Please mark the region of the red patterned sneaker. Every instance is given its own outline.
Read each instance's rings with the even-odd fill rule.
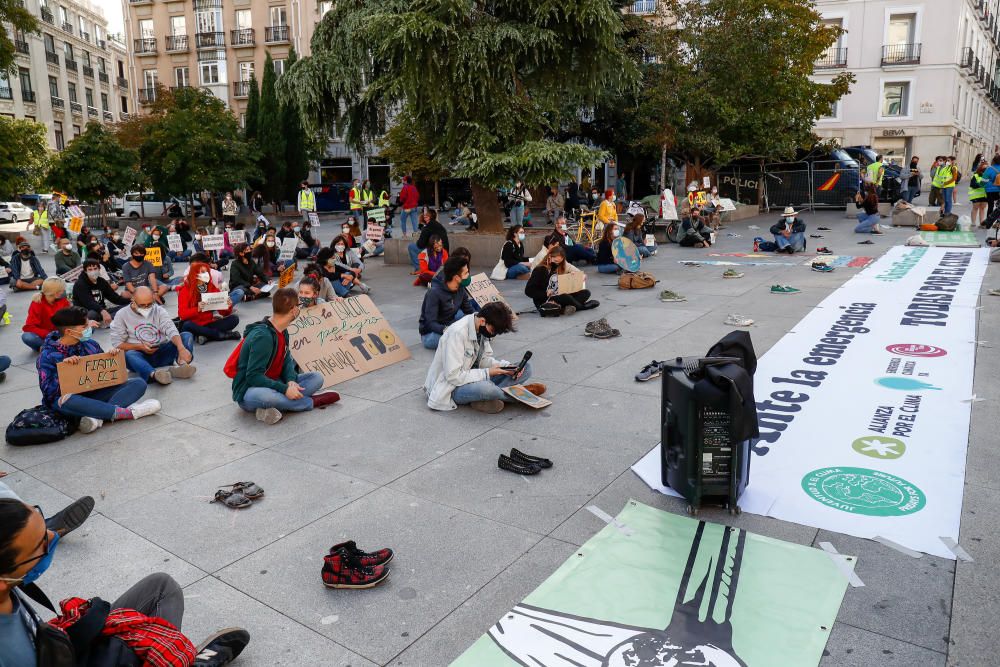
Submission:
[[[345,549],[350,556],[355,559],[364,567],[371,567],[388,564],[394,557],[394,553],[391,549],[387,548],[380,549],[374,552],[365,552],[357,548],[356,544],[353,540],[333,546],[329,551],[331,555],[335,552],[341,549]]]
[[[389,577],[389,570],[383,566],[363,567],[354,559],[350,555],[346,549],[341,549],[324,557],[324,563],[321,573],[324,585],[328,588],[361,589],[373,588]]]

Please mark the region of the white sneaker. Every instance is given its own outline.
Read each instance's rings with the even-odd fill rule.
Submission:
[[[78,429],[80,433],[88,434],[93,432],[102,427],[104,422],[100,419],[85,416],[81,418]]]
[[[134,404],[129,407],[134,419],[138,419],[158,413],[161,409],[161,403],[155,399],[148,399]]]
[[[256,409],[256,419],[269,425],[273,425],[282,419],[282,413],[275,408],[271,407],[272,408],[260,408]]]
[[[729,314],[724,322],[727,326],[748,327],[754,323],[754,320],[735,313]]]

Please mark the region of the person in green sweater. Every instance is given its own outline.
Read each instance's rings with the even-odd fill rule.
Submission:
[[[317,372],[299,373],[290,352],[288,327],[300,314],[297,290],[285,287],[276,291],[272,298],[272,316],[245,327],[243,341],[237,351],[236,368],[232,384],[232,399],[245,411],[254,412],[258,420],[268,424],[278,423],[284,412],[307,411],[337,402],[341,397],[334,391],[318,393],[324,383],[323,375]]]

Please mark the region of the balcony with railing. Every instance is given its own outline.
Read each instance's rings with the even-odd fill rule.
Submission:
[[[247,28],[243,29],[237,29],[231,30],[231,46],[239,48],[240,47],[253,47],[255,44],[255,32],[253,28]]]
[[[250,81],[235,81],[233,84],[233,94],[235,98],[244,98],[248,97],[250,84]]]
[[[626,13],[635,14],[651,14],[656,13],[658,4],[657,0],[636,0],[630,4],[632,5],[626,5],[625,10]]]
[[[831,48],[826,51],[816,62],[814,66],[817,69],[823,69],[844,68],[847,64],[847,48]]]
[[[30,90],[21,90],[21,97],[24,102],[31,103],[36,103],[36,95],[34,91]]]
[[[96,39],[96,44],[99,48],[103,50],[107,50],[108,48],[107,41],[105,40],[98,39],[97,41]]]
[[[70,71],[76,72],[80,69],[77,61],[68,58],[64,58],[65,65],[67,70]]]
[[[109,76],[107,72],[99,71],[98,74],[99,81],[104,84],[109,84]]]
[[[920,63],[921,59],[921,43],[903,43],[901,44],[883,45],[881,66],[915,65]]]
[[[92,66],[86,65],[82,65],[82,71],[83,75],[88,78],[93,79],[94,75],[94,70]]]
[[[45,55],[47,63],[58,66],[59,64],[59,58],[58,54],[54,52],[46,51]]]
[[[70,34],[73,34],[73,26],[71,23],[63,21],[62,26],[62,30]]]
[[[24,55],[30,55],[30,50],[28,42],[26,41],[15,39],[14,44],[16,53]]]
[[[155,55],[157,50],[156,38],[138,38],[134,40],[134,51],[136,55]]]
[[[43,6],[40,10],[40,15],[43,21],[50,24],[54,24],[54,16],[52,12],[47,7]]]
[[[156,97],[156,88],[152,87],[138,89],[138,99],[141,104],[149,104],[155,101]]]
[[[116,80],[118,87],[124,90],[128,90],[128,80],[124,77],[119,76]]]
[[[200,32],[195,34],[195,45],[197,49],[208,48],[221,48],[225,46],[224,33],[222,32]]]
[[[71,101],[70,104],[71,112],[78,115],[82,115],[83,111],[83,107],[79,102]]]
[[[111,122],[114,120],[113,115],[110,111],[103,111],[103,120],[106,122]]]
[[[88,117],[97,118],[98,116],[98,110],[97,108],[92,106],[88,106],[87,111]]]
[[[960,68],[972,70],[974,67],[975,61],[975,57],[973,49],[967,46],[962,53],[960,64]]]
[[[131,115],[127,112],[121,112],[120,115],[120,119],[124,121],[125,121],[129,120],[130,116]]]
[[[13,100],[13,92],[12,88],[8,87],[0,87],[0,100]]]
[[[189,50],[189,42],[188,35],[184,34],[185,35],[170,35],[166,37],[165,44],[165,50],[168,52],[185,52]]]
[[[65,102],[62,98],[55,96],[51,96],[51,105],[54,110],[65,110]]]
[[[289,26],[285,25],[273,26],[265,27],[265,42],[269,44],[288,42],[289,40]]]

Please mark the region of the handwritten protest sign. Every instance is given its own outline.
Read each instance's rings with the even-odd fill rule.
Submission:
[[[365,231],[365,237],[366,239],[375,243],[379,243],[383,241],[384,237],[384,228],[381,224],[369,223]]]
[[[310,221],[311,226],[318,228],[321,226],[319,217],[317,212],[310,212],[308,215],[309,223]]]
[[[380,223],[385,221],[386,217],[386,209],[381,207],[369,210],[367,214],[368,219],[373,220]]]
[[[243,230],[234,230],[227,231],[230,245],[235,245],[239,243],[246,243],[246,232]]]
[[[507,303],[485,272],[472,276],[471,283],[466,289],[472,299],[481,307],[491,302]]]
[[[201,294],[201,303],[204,304],[204,310],[216,311],[221,310],[225,310],[229,308],[228,301],[230,296],[225,292],[206,292]]]
[[[329,387],[409,358],[411,354],[368,295],[360,295],[346,298],[336,298],[329,302],[305,309],[288,328],[292,355],[304,372],[320,372],[324,378],[324,386]]]
[[[67,225],[67,230],[75,234],[79,234],[82,228],[83,224],[83,217],[81,216],[79,217],[70,217],[69,222]]]
[[[562,274],[558,274],[558,294],[573,294],[585,289],[585,274],[581,271],[572,271]]]
[[[540,409],[551,405],[551,401],[535,395],[530,392],[522,385],[515,385],[503,388],[503,391],[514,399],[527,406],[536,409]]]
[[[670,189],[665,189],[663,192],[663,196],[661,199],[662,220],[679,220],[676,208],[675,197]]]
[[[294,258],[298,240],[294,235],[286,238],[282,241],[278,261],[286,261]]]
[[[59,276],[66,282],[75,282],[79,278],[82,273],[84,268],[82,264]]]
[[[81,357],[78,363],[71,364],[64,361],[57,364],[57,372],[61,393],[65,395],[82,393],[122,384],[127,380],[128,372],[125,363],[125,353],[119,349],[116,353],[103,353]]]
[[[180,235],[176,233],[172,233],[167,235],[168,245],[169,250],[176,252],[183,252],[183,243]]]
[[[711,180],[710,176],[704,176],[702,180],[702,184],[704,188],[710,188],[711,186]]]
[[[131,248],[135,241],[137,234],[136,228],[131,227],[127,227],[124,232],[122,238],[123,247],[125,248],[126,252]]]
[[[225,239],[223,234],[207,234],[202,236],[201,240],[203,249],[206,251],[220,251],[224,249]]]
[[[655,238],[655,234],[646,234],[644,237],[644,246],[651,247],[656,245]]]
[[[282,271],[279,277],[278,288],[280,289],[285,287],[291,283],[294,279],[296,270],[296,266],[294,263]]]
[[[161,248],[157,246],[146,248],[145,259],[151,263],[155,267],[161,267],[163,263],[162,260],[162,255]]]

